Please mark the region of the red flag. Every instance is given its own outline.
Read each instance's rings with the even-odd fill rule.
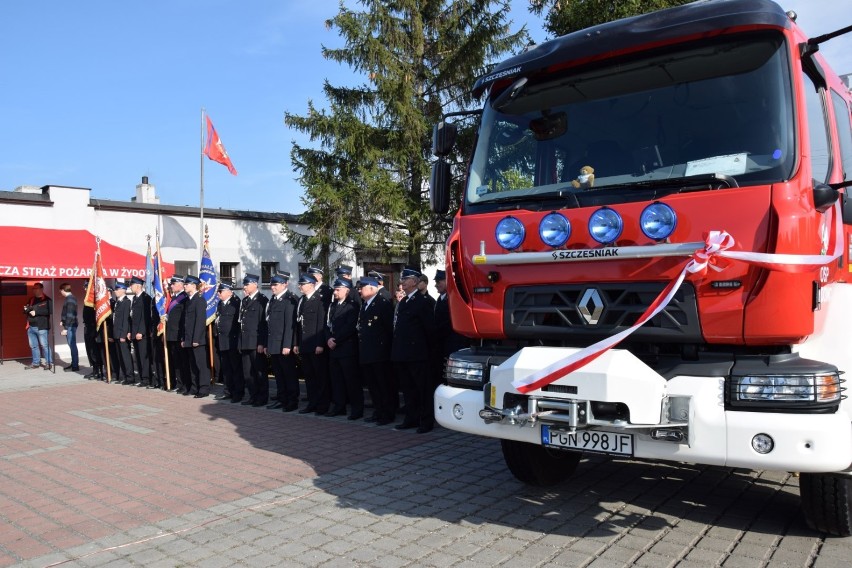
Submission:
[[[84,304],[95,308],[96,322],[97,324],[96,329],[100,329],[101,326],[112,313],[110,302],[110,296],[105,283],[103,266],[99,248],[95,257],[95,261]]]
[[[226,166],[231,174],[237,175],[237,171],[234,167],[209,117],[205,116],[207,123],[207,142],[203,153],[210,159]]]

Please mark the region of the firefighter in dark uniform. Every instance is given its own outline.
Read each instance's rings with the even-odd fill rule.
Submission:
[[[388,288],[384,286],[384,276],[382,273],[375,271],[370,271],[367,276],[375,279],[378,283],[378,294],[385,298],[385,299],[393,304],[393,294]]]
[[[270,283],[273,295],[267,306],[268,343],[267,350],[276,383],[276,400],[266,408],[273,409],[282,409],[285,413],[297,410],[300,396],[295,353],[294,353],[297,297],[288,288],[290,272],[281,272],[271,277]]]
[[[172,391],[182,394],[189,391],[191,384],[191,379],[188,359],[184,350],[179,344],[184,334],[185,314],[187,295],[184,289],[184,276],[174,275],[170,278],[171,299],[167,307],[166,335],[169,363],[169,372]]]
[[[349,298],[355,302],[358,309],[360,309],[361,300],[356,288],[356,284],[352,277],[353,268],[348,265],[339,265],[335,270],[336,279],[341,279],[349,281],[351,285],[351,289],[348,295]]]
[[[210,374],[207,362],[206,348],[207,342],[206,315],[206,301],[198,291],[202,281],[197,277],[189,274],[185,279],[186,290],[188,295],[185,311],[184,335],[181,344],[186,352],[190,364],[191,386],[184,394],[188,395],[194,390],[196,398],[202,398],[209,395],[210,387]]]
[[[84,341],[87,358],[92,368],[91,372],[83,377],[87,379],[95,379],[100,380],[104,378],[104,362],[103,343],[102,339],[98,342],[100,335],[97,328],[96,313],[94,306],[85,305],[84,303],[82,314],[84,329]],[[88,280],[84,288],[88,293]]]
[[[325,342],[325,330],[327,318],[327,311],[321,295],[317,288],[318,282],[313,275],[305,273],[300,276],[298,283],[302,294],[297,305],[297,322],[296,353],[300,356],[308,399],[307,405],[298,412],[302,414],[313,412],[322,416],[329,410],[330,394],[328,375],[327,350]]]
[[[244,297],[241,302],[240,311],[240,330],[239,345],[243,376],[250,397],[243,404],[257,407],[266,405],[268,401],[268,381],[265,349],[268,339],[268,331],[266,317],[266,307],[268,300],[264,295],[259,292],[259,276],[251,274],[246,274],[243,280]],[[236,397],[242,397],[242,392],[232,394]]]
[[[326,345],[329,351],[330,382],[332,405],[325,416],[345,415],[347,399],[350,405],[349,420],[363,419],[364,409],[364,400],[358,365],[358,346],[357,327],[359,307],[352,297],[354,293],[351,280],[339,278],[333,282],[334,300],[330,307],[326,332]]]
[[[359,282],[359,290],[362,301],[358,319],[359,357],[361,373],[366,380],[373,404],[373,414],[364,420],[368,422],[375,422],[378,426],[393,423],[397,404],[398,394],[388,371],[392,345],[394,308],[391,302],[379,294],[379,283],[374,277],[364,277]]]
[[[434,390],[429,369],[430,342],[434,333],[434,314],[432,303],[417,290],[421,275],[416,269],[406,268],[402,271],[400,280],[405,296],[397,306],[391,355],[404,396],[406,412],[403,422],[394,427],[399,430],[417,428],[417,433],[425,433],[431,431],[434,425],[434,413],[432,397]]]
[[[232,403],[241,402],[244,389],[244,381],[242,375],[242,367],[239,349],[239,341],[240,327],[239,323],[240,301],[233,293],[233,287],[230,283],[222,282],[218,288],[219,301],[216,312],[216,346],[219,357],[219,367],[225,391],[222,396],[217,398],[230,398]]]
[[[324,282],[324,276],[322,270],[318,267],[314,266],[310,266],[307,271],[308,274],[315,278],[316,282],[316,290],[319,294],[321,298],[326,311],[328,310],[332,300],[332,290],[330,286]]]
[[[435,303],[435,340],[433,344],[433,382],[435,386],[444,382],[443,371],[444,364],[449,355],[459,350],[470,346],[467,339],[453,330],[447,296],[446,272],[442,270],[436,270],[435,286],[438,293],[438,297]]]
[[[135,363],[139,378],[139,387],[152,387],[151,378],[151,356],[150,346],[151,314],[152,298],[144,290],[144,279],[133,276],[130,283],[130,288],[134,295],[131,303],[129,339],[135,352]]]
[[[117,346],[118,356],[118,375],[122,379],[121,383],[125,385],[135,384],[133,367],[129,337],[130,331],[130,323],[131,301],[126,295],[127,286],[126,282],[115,282],[116,301],[113,311],[113,337]]]

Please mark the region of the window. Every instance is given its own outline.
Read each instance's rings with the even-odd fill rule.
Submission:
[[[809,77],[805,74],[805,87],[807,118],[810,143],[812,171],[812,178],[818,182],[827,183],[830,169],[830,153],[823,95],[823,90],[814,83]]]
[[[236,282],[239,263],[221,262],[219,269],[220,281],[228,283],[233,285]]]
[[[198,276],[197,262],[191,261],[175,261],[175,273],[182,276],[193,275]]]
[[[269,286],[271,278],[274,274],[278,272],[278,262],[261,262],[261,281],[263,286]]]
[[[845,101],[840,94],[833,91],[831,93],[833,102],[835,118],[840,145],[842,170],[844,174],[844,180],[852,180],[852,124],[850,124],[850,111]]]

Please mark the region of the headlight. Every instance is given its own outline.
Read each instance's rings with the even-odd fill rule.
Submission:
[[[539,226],[539,233],[543,242],[549,246],[554,247],[560,246],[566,242],[571,233],[571,229],[570,222],[561,214],[553,212],[545,216],[542,220]]]
[[[484,371],[484,363],[476,361],[462,360],[449,357],[445,367],[445,377],[448,383],[463,383],[480,385],[483,383]]]
[[[517,248],[523,242],[525,235],[525,230],[523,224],[516,218],[509,216],[498,222],[495,235],[497,242],[502,248],[510,250]]]
[[[588,225],[589,232],[593,239],[602,244],[608,244],[613,242],[620,236],[623,229],[623,222],[620,216],[615,210],[608,208],[600,208],[591,215]]]
[[[732,377],[731,403],[771,403],[795,406],[801,404],[830,404],[839,402],[841,398],[841,380],[836,373],[814,375],[757,375]]]
[[[642,232],[648,237],[655,240],[662,240],[667,238],[671,235],[675,228],[677,223],[677,218],[673,209],[666,204],[657,202],[646,207],[640,215],[640,224]]]

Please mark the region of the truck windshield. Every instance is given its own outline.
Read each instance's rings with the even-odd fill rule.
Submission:
[[[784,38],[780,33],[766,32],[728,36],[606,64],[592,69],[523,77],[507,90],[492,93],[483,114],[475,154],[471,162],[466,197],[468,204],[534,201],[567,196],[563,206],[579,206],[585,196],[606,194],[606,202],[632,201],[657,180],[671,192],[677,179],[704,183],[714,175],[729,176],[739,185],[766,184],[788,179],[795,165],[790,70]]]

